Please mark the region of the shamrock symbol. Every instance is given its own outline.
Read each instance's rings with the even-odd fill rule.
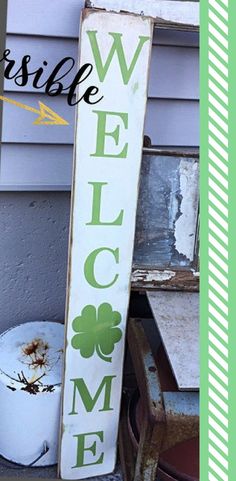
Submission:
[[[105,361],[111,362],[112,358],[108,356],[113,352],[115,344],[120,341],[122,334],[121,328],[115,327],[121,323],[121,314],[117,311],[113,311],[112,306],[108,303],[103,303],[98,308],[97,314],[95,306],[91,305],[86,305],[83,309],[81,315],[74,319],[72,325],[73,330],[77,333],[73,337],[71,342],[73,349],[79,349],[82,357],[87,358],[91,357],[94,354],[95,350],[100,358]]]

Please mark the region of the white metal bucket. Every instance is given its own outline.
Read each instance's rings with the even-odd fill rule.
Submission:
[[[57,463],[57,456],[60,410],[60,399],[61,389],[64,328],[63,324],[45,321],[32,321],[15,327],[3,333],[0,337],[0,455],[13,462],[24,465],[29,465],[35,460],[40,457],[34,466],[45,466]]]

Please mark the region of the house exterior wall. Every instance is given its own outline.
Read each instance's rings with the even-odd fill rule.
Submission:
[[[64,316],[67,252],[73,144],[74,109],[67,105],[66,94],[54,98],[48,97],[42,92],[35,93],[30,82],[25,88],[17,87],[13,82],[5,81],[4,88],[7,97],[35,107],[39,99],[71,123],[68,127],[54,126],[32,126],[34,118],[31,114],[12,105],[4,104],[1,158],[0,195],[0,256],[3,256],[0,265],[4,265],[0,278],[0,301],[1,331],[14,324],[34,319],[51,319],[62,320]],[[145,132],[156,146],[172,148],[196,149],[199,143],[198,34],[155,29],[153,44]],[[28,53],[32,56],[32,68],[38,68],[43,60],[47,59],[50,72],[57,62],[65,56],[77,57],[79,16],[82,0],[42,0],[36,3],[31,0],[8,0],[7,32],[7,47],[11,49],[12,57],[17,59]]]

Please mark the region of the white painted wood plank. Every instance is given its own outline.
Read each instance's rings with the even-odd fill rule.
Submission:
[[[199,378],[200,371],[199,356],[199,293],[167,292],[148,292],[147,296],[165,349],[178,386],[180,390],[198,390],[200,381]]]
[[[8,103],[4,103],[3,108],[3,124],[2,139],[3,143],[20,143],[65,144],[73,144],[74,140],[74,121],[75,109],[67,104],[66,96],[50,97],[44,95],[29,93],[23,94],[10,92],[7,96],[12,99],[37,108],[39,100],[43,102],[69,122],[69,126],[43,126],[45,125],[37,126],[33,125],[36,115]],[[148,99],[147,110],[144,133],[151,138],[153,145],[188,146],[199,146],[199,105],[198,101],[191,101],[152,99]]]
[[[126,79],[122,78],[118,57],[114,56],[103,79],[95,68],[93,72],[93,85],[97,85],[104,93],[104,98],[94,109],[83,103],[79,103],[75,143],[75,161],[67,300],[66,329],[65,378],[63,396],[63,408],[60,474],[63,479],[81,479],[113,471],[115,463],[121,392],[126,319],[128,307],[139,177],[143,138],[143,128],[147,94],[147,77],[152,37],[152,21],[132,15],[123,15],[100,12],[85,12],[82,25],[81,40],[81,63],[94,60],[87,32],[96,30],[101,58],[107,58],[113,42],[109,32],[121,34],[126,58],[129,66],[138,47],[143,42],[132,72]],[[106,182],[101,204],[102,216],[111,225],[105,225],[93,217],[96,210],[100,201],[93,208],[93,190],[91,182]],[[73,379],[83,381],[89,394],[83,397],[77,393],[75,411],[73,407]],[[104,390],[99,387],[110,378],[110,387],[106,393],[106,402],[110,405],[104,407]],[[106,114],[106,134],[103,145],[102,119]],[[96,400],[91,407],[89,396]],[[120,220],[114,224],[117,214]],[[93,266],[91,271],[89,265],[92,261]],[[80,440],[84,439],[84,449]],[[118,255],[114,257],[114,248]]]
[[[148,96],[163,98],[192,99],[199,99],[199,52],[198,48],[179,47],[169,46],[160,46],[154,45],[152,49],[149,87]],[[16,59],[17,64],[14,70],[15,72],[20,65],[20,61],[26,53],[32,57],[28,66],[30,72],[33,72],[43,65],[44,60],[48,61],[48,65],[43,67],[44,71],[39,84],[44,84],[48,77],[59,61],[66,57],[70,57],[76,59],[78,51],[77,41],[69,39],[44,38],[10,35],[8,35],[6,45],[11,51],[9,58]],[[45,86],[38,90],[33,87],[33,81],[34,77],[30,75],[27,85],[22,87],[16,84],[14,80],[5,80],[4,85],[5,92],[9,91],[22,93],[27,92],[37,93],[45,91]],[[63,80],[65,89],[70,86],[77,71],[77,60],[74,67]],[[64,67],[60,70],[61,75],[65,74],[70,70],[73,60],[68,60]]]
[[[8,0],[7,32],[21,34],[50,36],[61,37],[78,38],[79,34],[79,21],[81,9],[83,8],[84,0],[42,0],[38,1],[26,0]],[[199,8],[198,2],[175,2],[175,9],[172,1],[159,0],[160,7],[154,6],[154,16],[156,11],[159,13],[163,10],[164,15],[170,16],[170,10],[172,15],[180,15],[185,18],[189,19],[189,11],[192,12],[191,16],[197,21],[197,26],[199,23],[199,16],[198,12]],[[152,7],[154,0],[142,2],[144,0],[134,0],[133,4],[137,14],[145,9],[145,14],[149,15],[149,12]],[[120,4],[117,0],[106,0],[107,5],[111,6]],[[127,9],[126,1],[119,2],[125,4],[125,8]],[[177,9],[177,13],[173,12]],[[55,23],[55,15],[57,20]],[[181,13],[183,10],[183,16]]]
[[[159,21],[177,23],[187,25],[199,26],[199,2],[176,1],[174,2],[170,0],[146,0],[145,2],[142,0],[133,0],[129,3],[125,0],[87,0],[86,5],[91,8],[98,8],[116,12],[126,12],[149,16]]]

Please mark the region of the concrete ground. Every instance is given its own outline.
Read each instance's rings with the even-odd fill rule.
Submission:
[[[57,466],[53,466],[41,468],[22,468],[12,464],[0,457],[0,479],[7,479],[7,481],[23,478],[28,480],[43,479],[57,479]],[[87,479],[87,481],[124,481],[121,472],[120,465],[118,464],[115,469],[114,473],[102,476]]]

